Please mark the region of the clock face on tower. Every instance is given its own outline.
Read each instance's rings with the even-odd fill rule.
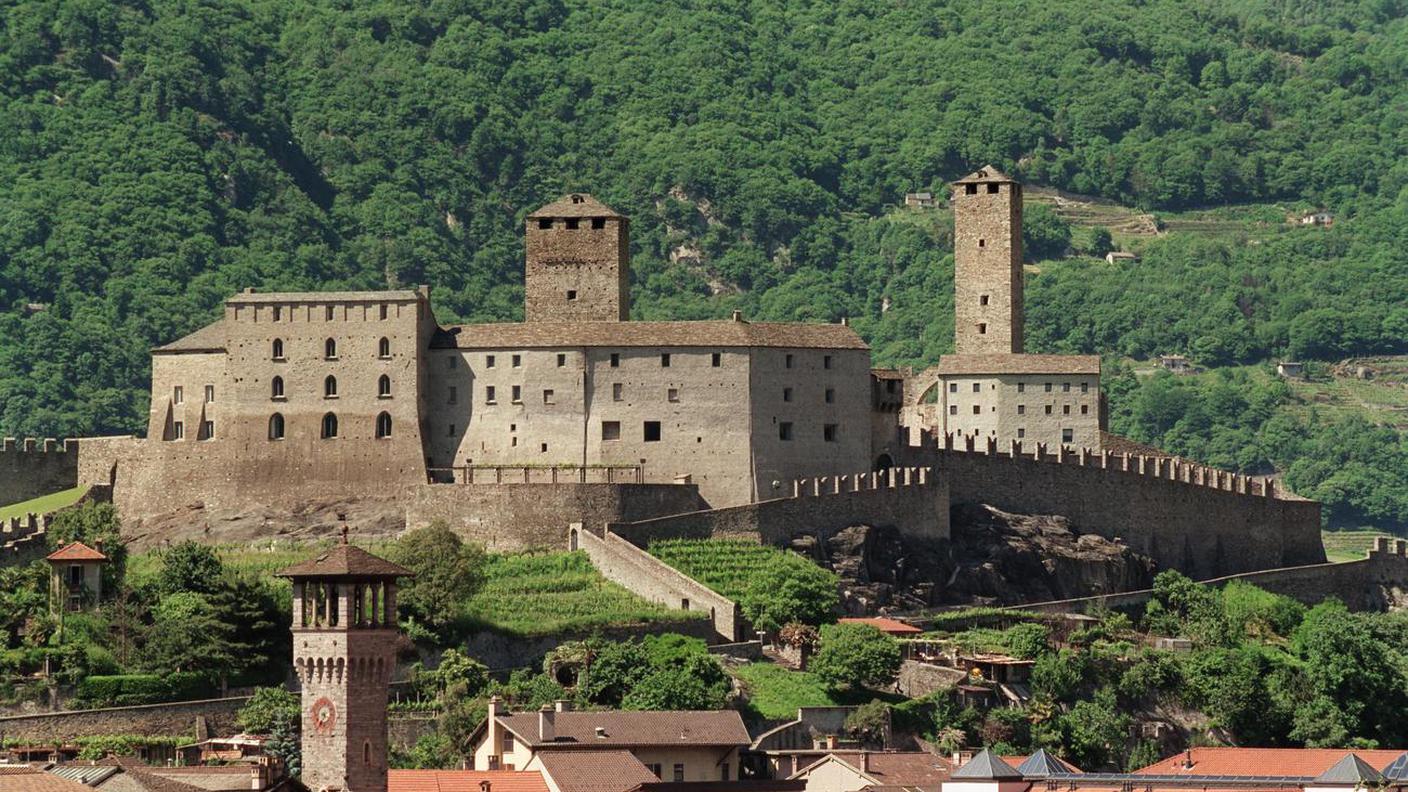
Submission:
[[[311,706],[309,711],[314,731],[321,735],[330,735],[334,729],[337,713],[335,705],[326,697],[320,697]]]

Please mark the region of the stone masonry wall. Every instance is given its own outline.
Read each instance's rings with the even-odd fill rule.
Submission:
[[[672,484],[534,483],[530,484],[428,484],[411,487],[406,498],[407,528],[421,527],[442,518],[460,535],[495,552],[519,551],[535,547],[560,546],[566,536],[569,521],[597,526],[695,510],[704,506],[696,486]]]
[[[1272,484],[1170,458],[1063,452],[1048,455],[1040,445],[1034,453],[1023,454],[1019,444],[1002,454],[990,443],[985,453],[973,449],[971,443],[962,448],[935,449],[940,477],[949,483],[954,502],[979,502],[1022,514],[1056,514],[1068,517],[1075,528],[1125,542],[1135,550],[1150,556],[1163,568],[1175,568],[1196,579],[1325,562],[1320,536],[1320,504],[1279,494]]]
[[[6,739],[35,744],[50,744],[87,736],[110,734],[165,735],[174,736],[187,735],[194,736],[196,718],[207,719],[213,734],[234,734],[239,730],[235,722],[236,713],[250,697],[232,697],[219,699],[0,717],[0,732]]]
[[[606,578],[621,585],[640,597],[674,608],[709,611],[716,634],[725,641],[736,641],[743,638],[744,623],[737,604],[650,555],[621,537],[608,531],[600,537],[578,525],[572,527],[571,548],[585,550],[598,571]]]
[[[74,487],[78,482],[78,442],[68,441],[4,438],[0,451],[0,505],[15,503]]]

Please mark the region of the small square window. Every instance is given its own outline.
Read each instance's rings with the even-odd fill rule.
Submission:
[[[670,353],[661,353],[660,359],[661,367],[670,367],[671,363],[671,357]]]
[[[1068,405],[1063,405],[1063,414],[1069,415],[1070,413],[1070,405],[1066,404]]]
[[[789,369],[793,368],[794,358],[793,354],[785,354],[785,368]]]
[[[566,354],[559,353],[556,357],[558,367],[566,367]]]
[[[975,393],[979,393],[981,390],[981,384],[975,381],[972,385],[972,391]]]
[[[544,230],[551,229],[552,225],[552,220],[549,218],[543,218],[538,220],[537,224],[538,228]]]
[[[1025,393],[1025,383],[1018,382],[1017,385],[1017,393]]]
[[[779,422],[779,439],[783,441],[788,441],[792,440],[792,430],[793,426],[791,422]]]
[[[172,435],[173,439],[180,440],[184,438],[184,423],[180,421],[177,421],[173,423]]]
[[[496,356],[491,354],[492,355],[486,355],[485,360],[485,364],[486,368],[494,368],[496,364]]]
[[[1044,390],[1048,393],[1053,391],[1053,383],[1047,381],[1044,385]]]
[[[548,443],[540,443],[540,452],[545,453],[548,451]]]
[[[989,305],[989,295],[980,295],[980,305],[985,306]]]
[[[1073,442],[1073,429],[1062,429],[1062,443],[1068,443]]]
[[[1062,386],[1062,392],[1070,392],[1071,388],[1071,384],[1068,382],[1064,382]]]
[[[958,405],[949,405],[949,414],[955,417],[958,413]]]
[[[661,423],[658,421],[645,421],[643,425],[643,440],[646,442],[659,442],[661,439]]]
[[[716,352],[711,354],[711,367],[721,367],[721,362],[722,356],[720,352]]]
[[[978,191],[976,184],[965,184],[965,194],[972,195],[976,195]]]
[[[521,386],[517,385],[513,385],[511,388],[511,399],[512,403],[521,403]]]
[[[618,441],[620,438],[621,427],[619,421],[603,421],[601,425],[601,439],[604,441]]]
[[[202,425],[202,435],[201,439],[209,440],[214,438],[214,422],[210,420],[205,420]]]
[[[958,393],[958,383],[954,382],[949,384],[949,393]]]
[[[590,222],[591,229],[600,230],[605,228],[606,224],[605,218],[592,218]]]
[[[453,437],[456,433],[456,428],[454,424],[449,424],[447,428],[447,435]]]
[[[1081,382],[1081,393],[1089,393],[1089,382]]]
[[[835,394],[834,389],[830,388],[826,388],[824,392],[824,401],[827,403],[834,403],[834,398]]]
[[[570,230],[575,230],[579,228],[580,224],[579,218],[565,218],[565,227]]]
[[[792,388],[788,387],[783,387],[782,398],[784,402],[792,402]]]
[[[988,183],[987,186],[987,194],[998,194],[1000,190],[1000,185],[996,183]]]
[[[577,301],[577,290],[566,290],[566,299],[569,301]]]
[[[620,357],[619,353],[610,353],[610,367],[619,367],[620,363]]]
[[[1018,404],[1017,407],[1017,414],[1021,415],[1025,415],[1025,405]]]
[[[1081,405],[1080,411],[1082,415],[1088,414],[1089,409],[1089,405]]]
[[[543,404],[549,405],[554,403],[554,389],[544,389],[542,392]]]
[[[511,356],[512,367],[516,368],[521,367],[522,363],[521,355],[517,354]]]
[[[1020,439],[1025,437],[1025,429],[1021,427],[1018,427],[1016,436]]]
[[[973,405],[972,410],[974,415],[981,415],[981,405]]]
[[[1050,415],[1053,413],[1053,409],[1052,405],[1047,404],[1049,405],[1045,405],[1044,411],[1046,415]]]
[[[987,328],[987,323],[979,323],[977,326],[979,334],[986,334]]]
[[[836,442],[837,438],[837,424],[825,424],[823,427],[823,440],[826,442]]]
[[[485,387],[485,397],[486,403],[491,404],[496,403],[496,387],[491,385]]]
[[[823,368],[829,370],[832,366],[832,355],[823,355]]]
[[[670,402],[679,402],[679,390],[676,388],[669,388],[667,391],[667,400]]]
[[[984,248],[985,246],[985,240],[983,239],[979,239],[978,242],[978,247],[980,248]]]
[[[613,401],[622,401],[624,397],[624,387],[622,383],[612,383],[612,395]]]

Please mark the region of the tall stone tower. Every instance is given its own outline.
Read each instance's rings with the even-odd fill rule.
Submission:
[[[586,194],[568,194],[528,215],[525,236],[526,259],[525,274],[525,321],[625,321],[628,317],[630,304],[629,239],[628,219]]]
[[[284,569],[277,575],[292,579],[294,662],[302,687],[302,781],[311,792],[387,792],[387,692],[396,656],[396,578],[412,575],[408,570],[348,544],[345,527],[340,545],[310,561]]]
[[[1023,353],[1023,282],[1021,233],[1022,217],[1022,189],[1019,183],[992,167],[987,167],[953,183],[952,199],[955,215],[955,346],[958,354]]]

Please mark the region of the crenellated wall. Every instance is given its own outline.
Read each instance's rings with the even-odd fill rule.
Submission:
[[[1077,529],[1119,539],[1137,551],[1153,557],[1160,567],[1177,569],[1196,579],[1325,562],[1320,536],[1320,504],[1279,492],[1272,481],[1239,475],[1172,458],[1058,450],[1049,454],[1042,445],[1027,453],[1018,442],[1001,452],[992,441],[979,451],[970,438],[955,448],[948,437],[928,449],[955,502],[983,502],[1004,510],[1027,514],[1059,514],[1067,517]]]
[[[78,482],[78,441],[28,438],[20,440],[7,436],[0,447],[0,505],[16,503],[74,487]]]

